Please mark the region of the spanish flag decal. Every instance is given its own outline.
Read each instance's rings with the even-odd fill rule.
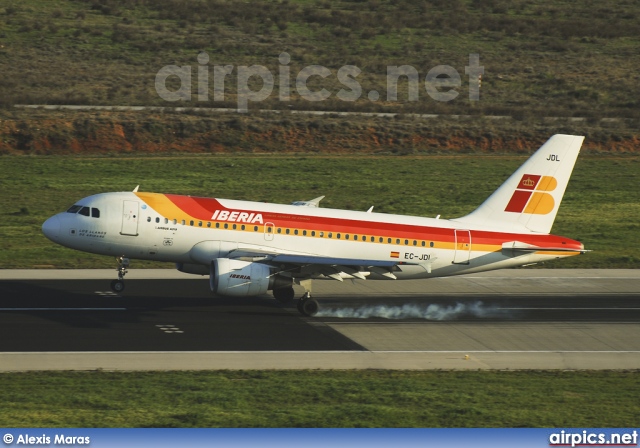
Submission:
[[[399,258],[400,253],[396,251],[392,251],[390,254],[390,257],[393,258]]]

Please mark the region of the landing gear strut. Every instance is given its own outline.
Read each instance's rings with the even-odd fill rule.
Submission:
[[[111,290],[117,293],[121,293],[125,287],[124,281],[124,277],[128,271],[127,269],[130,263],[129,259],[123,256],[116,258],[118,265],[117,271],[118,273],[118,280],[113,280],[111,283]]]

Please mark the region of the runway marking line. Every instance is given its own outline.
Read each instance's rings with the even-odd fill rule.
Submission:
[[[617,277],[613,276],[591,277],[569,277],[547,276],[534,276],[512,277],[506,276],[502,277],[494,276],[473,276],[461,275],[459,276],[437,277],[435,278],[445,280],[457,278],[457,280],[464,279],[485,279],[489,280],[500,279],[533,279],[531,280],[540,279],[606,279],[616,280],[621,279],[640,279],[640,277]]]
[[[0,308],[0,311],[126,311],[128,308]]]
[[[98,295],[102,297],[120,297],[120,295],[119,294],[112,291],[94,291],[95,294]]]
[[[304,355],[332,355],[339,354],[343,355],[364,354],[441,354],[454,353],[467,354],[480,353],[509,354],[520,353],[525,354],[536,353],[545,354],[556,353],[560,354],[565,353],[600,354],[640,354],[640,350],[621,350],[617,351],[613,350],[396,350],[352,350],[322,351],[256,351],[251,351],[47,351],[19,352],[0,352],[0,355],[29,355],[38,356],[44,354],[71,355],[103,354],[156,355],[244,355],[250,354],[275,355],[297,354]]]
[[[184,333],[184,331],[179,329],[180,328],[170,324],[157,324],[156,326],[157,328],[165,333],[169,334],[174,333],[180,334]]]

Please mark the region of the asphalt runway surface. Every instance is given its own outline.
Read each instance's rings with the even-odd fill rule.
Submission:
[[[483,368],[640,369],[640,274],[630,270],[511,270],[447,278],[413,281],[316,281],[313,292],[322,307],[318,317],[302,317],[293,305],[282,305],[268,295],[254,298],[212,298],[206,278],[165,271],[133,271],[126,277],[126,290],[120,295],[110,292],[109,281],[116,271],[2,271],[0,278],[0,370],[95,369],[132,370],[230,368],[355,368],[458,369]]]

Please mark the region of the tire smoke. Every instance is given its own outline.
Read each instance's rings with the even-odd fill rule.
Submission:
[[[321,308],[316,316],[319,317],[327,317],[361,319],[371,318],[400,319],[420,319],[440,321],[449,320],[465,317],[487,318],[500,316],[504,316],[504,311],[492,306],[486,306],[481,300],[473,303],[457,303],[454,305],[446,306],[435,304],[424,305],[412,304],[405,304],[400,306],[378,305],[367,305],[354,308]]]

